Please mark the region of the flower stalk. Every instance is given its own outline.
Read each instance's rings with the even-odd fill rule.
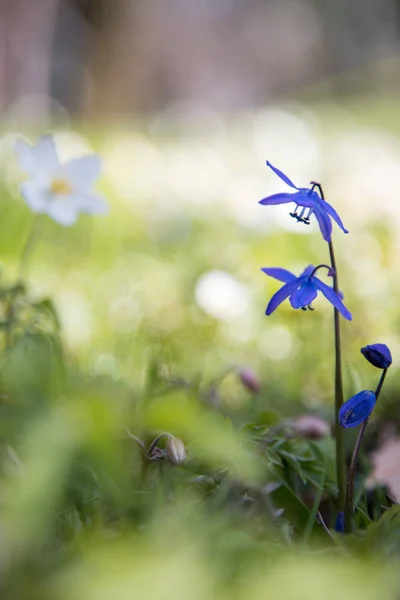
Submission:
[[[274,205],[294,202],[296,206],[294,212],[289,214],[299,222],[309,225],[311,215],[314,214],[324,239],[328,244],[331,266],[326,265],[310,266],[298,277],[283,269],[272,268],[262,268],[264,273],[286,283],[271,299],[266,310],[266,315],[270,315],[288,296],[293,308],[311,309],[311,302],[317,297],[317,292],[321,291],[334,307],[335,372],[335,422],[336,462],[338,493],[338,512],[344,513],[346,493],[346,462],[344,442],[344,436],[339,419],[340,410],[343,404],[343,388],[341,358],[341,345],[339,312],[346,319],[351,320],[352,316],[342,302],[343,296],[339,289],[336,262],[332,240],[332,219],[344,233],[348,233],[334,207],[326,202],[321,184],[314,181],[310,182],[310,188],[299,188],[281,171],[267,161],[267,164],[277,176],[295,191],[274,194],[259,201],[261,205]],[[315,276],[316,271],[323,266],[328,269],[328,276],[333,277],[333,288],[327,286]],[[301,206],[301,213],[297,212]],[[304,217],[307,208],[308,214]]]
[[[340,324],[340,313],[334,305],[334,332],[335,354],[335,419],[336,460],[336,465],[338,492],[338,510],[343,511],[345,506],[346,490],[346,459],[344,439],[344,433],[339,421],[339,412],[344,402],[342,371],[341,347]],[[339,295],[339,286],[336,261],[332,239],[328,241],[330,261],[332,270],[333,284],[334,291]],[[325,200],[322,185],[316,182],[311,182],[311,185],[317,187],[322,199]]]
[[[27,268],[29,259],[31,255],[37,239],[39,234],[39,219],[38,215],[35,215],[28,235],[22,250],[19,266],[18,273],[18,281],[22,281],[26,275]]]
[[[345,506],[345,533],[351,533],[353,526],[353,506],[354,486],[354,482],[358,461],[359,454],[365,431],[369,421],[369,415],[363,422],[359,430],[351,459],[347,484]],[[386,367],[382,372],[378,385],[375,392],[376,400],[379,396],[388,370]]]
[[[341,350],[340,321],[339,311],[334,306],[334,329],[335,351],[335,429],[336,451],[336,464],[338,491],[338,508],[340,512],[344,509],[345,501],[346,475],[346,460],[344,440],[344,433],[339,421],[339,412],[344,401],[343,389]],[[333,277],[334,289],[337,294],[339,289],[336,262],[332,240],[328,243],[331,265],[334,272]],[[321,196],[323,193],[320,186]]]

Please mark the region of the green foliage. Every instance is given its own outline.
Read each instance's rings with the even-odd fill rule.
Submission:
[[[14,277],[28,227],[28,214],[4,191],[4,218],[0,225],[0,247],[4,263],[0,285],[0,585],[3,598],[98,600],[134,598],[189,598],[194,600],[266,598],[368,600],[397,598],[400,586],[395,564],[399,554],[399,512],[383,489],[366,498],[363,485],[356,485],[358,535],[340,536],[333,531],[336,493],[333,440],[329,435],[316,440],[295,431],[292,416],[308,412],[332,421],[332,342],[322,306],[312,317],[283,309],[266,325],[262,309],[271,290],[257,272],[261,263],[275,264],[283,253],[295,263],[299,255],[316,256],[322,251],[305,237],[271,232],[267,252],[264,233],[239,224],[230,216],[214,214],[212,220],[194,214],[162,214],[153,224],[143,205],[133,207],[111,193],[114,209],[106,220],[92,223],[84,218],[70,231],[44,219],[26,283]],[[216,319],[202,310],[193,299],[197,278],[212,268],[234,272],[249,292],[252,317],[238,324]],[[348,302],[359,309],[359,322],[351,329],[344,325],[346,354],[357,348],[364,324],[379,332],[374,311],[357,297],[352,286],[352,271],[344,269],[343,284]],[[348,363],[346,375],[349,394],[370,376],[362,360]],[[261,392],[252,394],[240,382],[237,366],[250,364],[261,377]],[[172,437],[182,439],[188,458],[175,465],[168,457],[166,442]],[[386,313],[379,316],[383,328],[390,318]],[[385,229],[385,244],[394,241]]]
[[[387,598],[398,589],[391,565],[380,566],[376,551],[398,555],[398,510],[393,508],[377,523],[366,527],[362,539],[351,536],[345,539],[323,529],[318,511],[336,497],[333,443],[330,437],[314,440],[295,435],[292,422],[275,410],[265,410],[262,402],[248,402],[233,411],[225,409],[221,399],[224,378],[231,378],[229,369],[209,383],[189,382],[172,377],[153,356],[140,387],[105,375],[85,375],[78,370],[65,352],[56,311],[50,301],[31,301],[25,290],[11,311],[13,322],[3,333],[4,346],[1,379],[4,398],[1,407],[1,510],[3,588],[8,598],[28,593],[32,598],[128,598],[138,594],[146,597],[235,598],[262,598],[266,589],[276,597],[317,598],[324,587],[328,599],[333,582],[343,598],[374,598],[385,592]],[[150,444],[162,431],[183,439],[189,458],[178,467],[168,462],[163,436],[156,444]],[[369,564],[367,580],[356,555],[364,554]]]

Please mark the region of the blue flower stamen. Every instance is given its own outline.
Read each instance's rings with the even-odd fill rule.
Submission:
[[[315,311],[315,308],[313,308],[311,302],[309,305],[300,307],[301,309],[301,310],[305,311],[309,310],[311,311]]]
[[[297,214],[299,207],[297,204],[293,212],[290,212],[289,215],[297,220],[297,222],[301,222],[302,220],[301,215]]]
[[[306,207],[303,207],[299,215],[299,220],[303,221],[303,215],[304,215],[306,211]]]
[[[309,208],[309,211],[306,217],[304,217],[305,212],[307,207],[303,207],[299,215],[297,212],[298,208],[299,210],[299,205],[297,205],[294,211],[289,213],[289,215],[297,220],[297,222],[301,222],[307,225],[311,224],[310,223],[310,219],[309,221],[310,216],[313,212],[314,208]]]
[[[311,224],[310,223],[310,218],[314,211],[315,210],[311,207],[308,212],[307,216],[303,219],[303,223],[307,225]]]

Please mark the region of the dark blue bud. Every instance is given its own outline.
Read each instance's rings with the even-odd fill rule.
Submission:
[[[388,347],[384,344],[377,343],[377,344],[368,345],[362,348],[361,347],[361,352],[368,361],[374,366],[381,369],[387,369],[392,363],[392,358],[391,353]]]
[[[345,527],[345,519],[344,512],[339,512],[337,515],[334,528],[336,532],[340,533],[344,533]]]
[[[367,419],[371,414],[376,402],[376,397],[375,392],[369,390],[365,390],[356,394],[343,404],[339,412],[339,422],[342,427],[347,428],[355,427]]]

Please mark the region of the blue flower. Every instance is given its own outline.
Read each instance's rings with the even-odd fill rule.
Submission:
[[[314,214],[318,222],[322,234],[325,241],[331,242],[332,225],[331,218],[335,220],[344,233],[348,233],[335,209],[320,196],[315,190],[315,184],[310,188],[299,188],[282,172],[267,161],[267,165],[288,185],[296,190],[295,192],[274,194],[259,201],[261,205],[275,205],[293,202],[297,205],[295,209],[290,215],[298,220],[297,221],[309,224],[311,215]],[[303,207],[299,214],[297,211],[299,207]],[[305,217],[306,209],[309,209]]]
[[[375,392],[368,390],[364,390],[355,395],[343,404],[339,412],[339,420],[341,427],[348,428],[356,427],[368,418],[371,414],[376,402],[376,397]]]
[[[285,299],[289,297],[292,307],[296,309],[301,308],[305,310],[312,307],[310,306],[312,302],[316,297],[319,290],[328,300],[342,315],[346,319],[351,320],[352,316],[341,300],[339,296],[332,287],[327,285],[314,275],[316,268],[310,264],[299,277],[284,269],[278,268],[262,268],[261,270],[266,274],[276,279],[285,283],[271,299],[266,310],[266,315],[270,315]]]
[[[381,369],[388,369],[392,362],[392,358],[391,353],[389,348],[384,344],[377,343],[377,344],[368,345],[364,347],[360,350],[366,359],[374,366]]]
[[[345,517],[344,512],[340,511],[337,515],[336,517],[335,524],[334,528],[336,532],[340,533],[344,533],[345,529]]]

